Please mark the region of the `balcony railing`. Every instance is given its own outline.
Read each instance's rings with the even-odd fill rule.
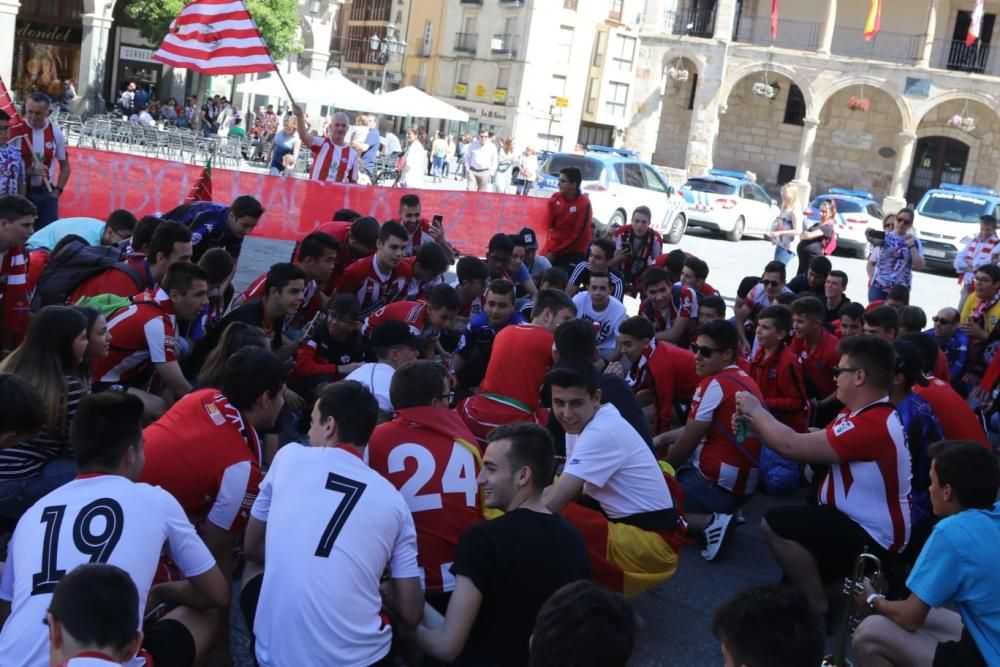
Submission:
[[[924,39],[923,35],[881,31],[870,41],[865,41],[862,28],[846,27],[835,27],[831,52],[837,55],[902,63],[913,63],[920,59],[920,50]]]
[[[477,33],[456,33],[456,39],[454,49],[456,51],[475,55],[476,51],[476,46],[478,35]]]
[[[933,64],[939,68],[955,71],[996,75],[1000,75],[1000,62],[998,62],[997,50],[992,48],[990,44],[977,43],[968,47],[963,40],[936,40],[934,47]]]
[[[714,31],[715,14],[713,10],[695,10],[689,9],[680,11],[669,11],[665,13],[664,22],[664,32],[676,35],[686,35],[695,37],[712,38]]]
[[[810,51],[817,50],[821,26],[819,23],[788,20],[779,20],[777,38],[773,44],[778,47]],[[734,28],[733,39],[738,42],[763,45],[771,45],[771,22],[769,16],[744,16],[738,18]]]
[[[495,55],[508,58],[514,58],[516,55],[516,40],[515,36],[507,34],[494,34],[491,43],[491,52]]]

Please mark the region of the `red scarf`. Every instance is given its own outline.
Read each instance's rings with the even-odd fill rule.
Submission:
[[[27,282],[29,263],[28,255],[19,247],[11,247],[0,261],[0,325],[0,350],[13,350],[23,339],[29,322],[30,310],[29,286]]]
[[[656,350],[656,341],[652,339],[636,363],[632,365],[625,379],[631,388],[636,392],[645,388],[648,383],[650,370],[649,365],[649,360]]]
[[[8,145],[15,141],[19,141],[19,146],[26,168],[30,171],[31,166],[36,162],[33,146],[34,129],[26,124],[20,125],[20,130],[10,138]],[[50,170],[55,155],[56,141],[53,126],[51,122],[47,122],[42,130],[44,137],[42,158],[44,165]]]
[[[967,256],[975,268],[990,261],[995,247],[1000,240],[996,235],[984,240],[977,234],[970,243],[967,252]],[[958,281],[961,284],[967,284],[971,285],[974,272],[959,272]],[[985,257],[981,257],[980,254],[985,254]]]

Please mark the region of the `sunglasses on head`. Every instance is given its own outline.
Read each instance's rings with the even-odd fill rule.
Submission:
[[[937,316],[933,316],[932,320],[935,324],[948,325],[955,324],[958,320],[951,320],[943,318]]]
[[[690,348],[693,353],[704,358],[710,358],[713,354],[722,352],[723,350],[706,346],[700,346],[696,344],[691,344]]]
[[[781,281],[773,280],[763,279],[759,282],[766,287],[777,287],[781,285]]]

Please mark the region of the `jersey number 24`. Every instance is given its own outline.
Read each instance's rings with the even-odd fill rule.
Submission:
[[[412,512],[441,509],[443,505],[442,493],[464,494],[467,506],[474,508],[477,504],[476,464],[474,456],[467,448],[458,443],[453,443],[453,447],[444,471],[440,475],[440,493],[421,493],[438,473],[436,457],[426,446],[415,443],[402,443],[393,448],[389,453],[387,459],[387,469],[390,474],[405,472],[407,459],[415,459],[417,464],[416,469],[412,476],[401,486],[400,490]]]

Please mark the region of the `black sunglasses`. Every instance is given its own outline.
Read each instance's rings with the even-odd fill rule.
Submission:
[[[939,324],[947,326],[948,325],[955,324],[958,320],[949,320],[944,318],[940,318],[935,316],[931,318],[935,324]]]
[[[781,285],[783,283],[780,281],[763,279],[759,282],[766,287],[776,287]]]
[[[721,353],[723,350],[706,346],[700,346],[696,344],[691,344],[690,348],[693,353],[704,358],[708,358],[717,353]]]

